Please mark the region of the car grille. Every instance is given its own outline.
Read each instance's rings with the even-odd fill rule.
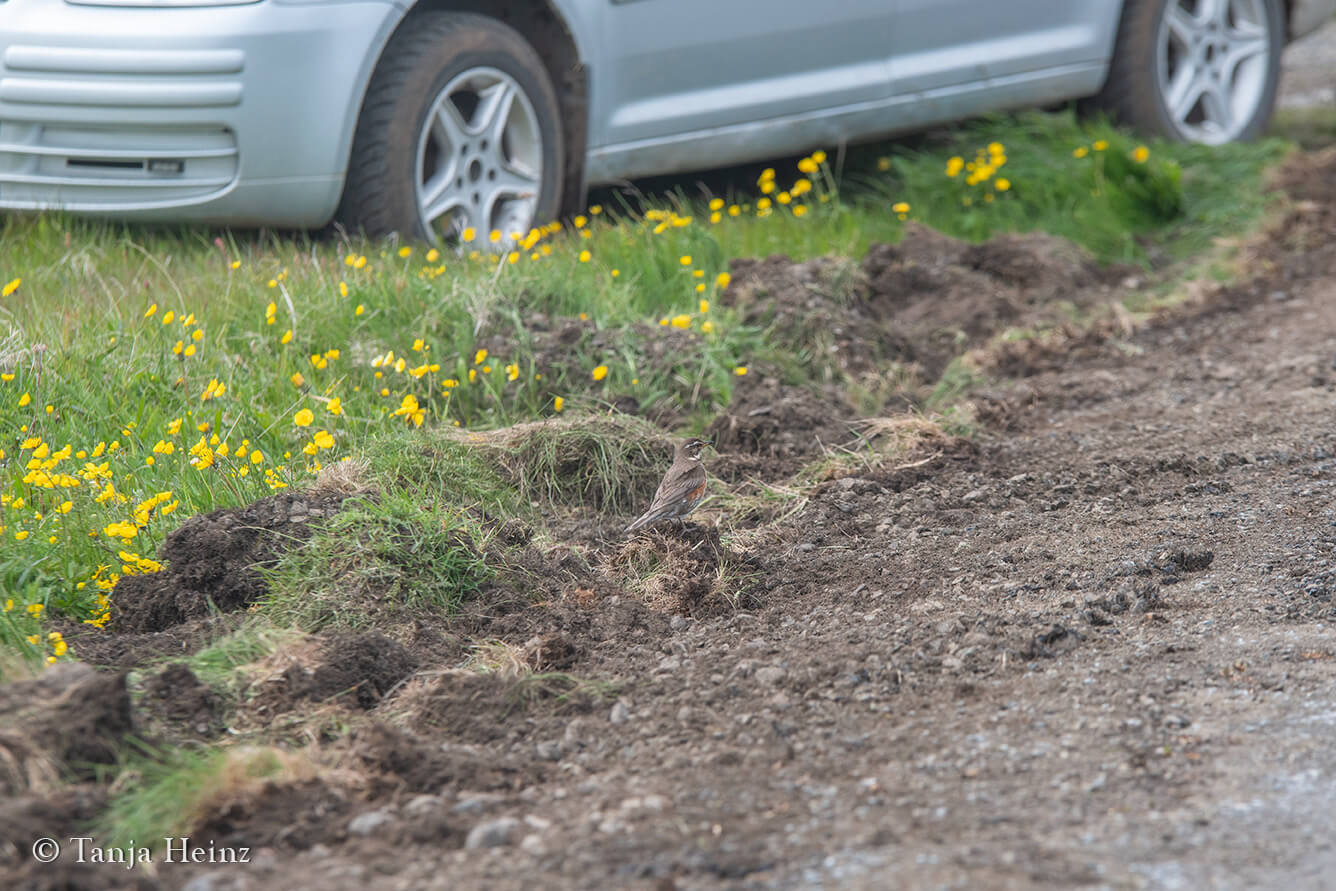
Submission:
[[[0,79],[0,203],[7,207],[64,208],[75,210],[168,206],[200,199],[228,188],[238,176],[239,160],[236,135],[223,124],[167,124],[177,108],[193,117],[208,116],[208,109],[235,106],[241,102],[242,53],[228,50],[192,52],[135,52],[19,46],[10,46],[4,53]],[[121,123],[138,119],[142,124]]]

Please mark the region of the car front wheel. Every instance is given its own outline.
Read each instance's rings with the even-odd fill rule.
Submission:
[[[1282,0],[1127,0],[1106,85],[1092,103],[1110,112],[1114,117],[1147,133],[1171,139],[1215,144],[1256,138],[1265,131],[1275,104],[1285,30]]]
[[[392,38],[370,83],[355,134],[343,196],[336,218],[346,226],[375,236],[394,232],[434,242],[458,242],[470,231],[485,245],[491,232],[501,232],[501,244],[558,214],[562,190],[563,150],[557,99],[541,59],[516,31],[493,19],[466,13],[432,12],[410,15]]]

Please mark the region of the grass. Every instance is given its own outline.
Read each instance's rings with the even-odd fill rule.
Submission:
[[[140,743],[126,755],[111,802],[101,814],[94,832],[101,846],[121,848],[143,846],[158,850],[168,837],[187,837],[203,816],[234,802],[242,802],[259,794],[266,784],[292,782],[314,775],[314,767],[301,756],[270,747],[220,747],[160,749]]]
[[[912,221],[969,239],[1032,228],[1060,232],[1105,259],[1145,264],[1192,254],[1256,221],[1266,204],[1261,175],[1287,148],[1281,140],[1217,148],[1139,143],[1104,123],[1080,123],[1068,112],[985,119],[908,145],[870,147],[836,159],[818,153],[715,194],[677,192],[595,208],[558,229],[530,233],[500,257],[485,252],[486,232],[453,253],[388,242],[324,242],[178,228],[140,228],[57,215],[8,216],[0,229],[0,575],[16,597],[0,622],[0,644],[38,660],[56,655],[41,626],[53,613],[101,624],[109,614],[109,594],[119,576],[152,570],[161,538],[184,516],[243,503],[310,479],[349,456],[365,460],[383,498],[362,503],[337,529],[356,543],[347,554],[327,535],[307,549],[327,561],[280,569],[270,610],[305,627],[352,614],[353,606],[321,599],[339,574],[409,597],[448,609],[485,573],[456,536],[481,541],[465,511],[522,514],[538,500],[621,508],[660,456],[642,444],[653,430],[555,423],[573,414],[601,414],[627,399],[697,432],[729,398],[738,375],[750,365],[781,369],[790,383],[833,373],[820,363],[820,331],[795,344],[747,324],[720,302],[733,258],[767,255],[860,257],[871,243],[897,240]],[[480,431],[541,421],[550,423],[515,456],[467,439],[419,432]],[[970,381],[963,372],[942,381],[931,407],[946,412]],[[406,544],[425,557],[406,567],[389,552]],[[557,459],[580,454],[578,467]]]
[[[389,492],[377,497],[355,498],[345,503],[343,511],[319,526],[306,546],[287,551],[275,568],[266,572],[269,591],[262,603],[262,612],[278,625],[313,632],[331,624],[356,628],[403,607],[451,612],[492,574],[479,550],[482,533],[462,511],[445,509],[424,510],[421,502],[406,492]]]

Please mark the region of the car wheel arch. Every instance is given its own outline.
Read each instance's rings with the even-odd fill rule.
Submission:
[[[562,129],[566,148],[562,216],[572,216],[582,208],[585,195],[585,158],[588,142],[588,112],[589,84],[585,52],[566,16],[549,0],[420,0],[396,18],[389,17],[361,66],[356,94],[349,97],[348,110],[342,131],[340,151],[345,175],[351,159],[355,132],[370,84],[396,32],[420,12],[467,12],[494,19],[516,30],[536,52],[547,71],[560,103]]]

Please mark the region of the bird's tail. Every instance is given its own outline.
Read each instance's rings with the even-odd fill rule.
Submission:
[[[624,531],[624,535],[637,531],[653,521],[654,517],[653,513],[647,512],[628,525]]]

